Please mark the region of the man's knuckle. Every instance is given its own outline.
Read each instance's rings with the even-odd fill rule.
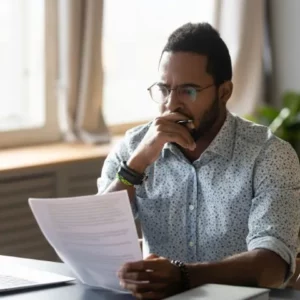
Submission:
[[[160,132],[162,132],[164,128],[165,127],[161,124],[159,124],[156,126],[156,130]]]
[[[166,134],[164,132],[160,131],[157,132],[157,137],[160,138],[166,137],[165,136]]]
[[[161,119],[162,118],[158,117],[154,119],[153,123],[156,127],[157,126],[161,124]]]
[[[142,294],[138,293],[133,293],[133,296],[138,299],[145,299]]]
[[[140,293],[141,293],[145,292],[146,286],[142,284],[143,285],[135,285],[135,292]]]
[[[125,263],[127,264],[124,264],[121,270],[122,274],[126,273],[129,269],[130,267],[129,263]]]
[[[172,139],[176,138],[176,135],[173,133],[169,133],[167,134],[170,139]]]
[[[131,279],[134,280],[138,281],[139,279],[140,281],[140,277],[141,277],[139,273],[135,274],[133,274]]]
[[[136,285],[133,285],[132,288],[133,291],[137,293],[140,292],[140,287]]]

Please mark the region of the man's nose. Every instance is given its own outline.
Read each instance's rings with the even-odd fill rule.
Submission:
[[[176,90],[171,90],[170,93],[167,98],[165,104],[165,106],[170,112],[177,111],[178,108],[182,108],[183,104],[182,103],[178,97]]]

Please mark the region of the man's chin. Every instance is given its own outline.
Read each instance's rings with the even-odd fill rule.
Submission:
[[[191,131],[191,135],[193,139],[195,142],[200,138],[202,138],[200,137],[204,135],[203,134],[202,130],[197,130],[195,129]]]
[[[195,129],[191,131],[191,135],[194,141],[196,142],[200,139],[204,137],[208,134],[209,134],[211,127],[210,125],[210,127]]]

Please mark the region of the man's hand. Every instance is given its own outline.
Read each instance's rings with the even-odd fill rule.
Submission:
[[[185,116],[179,113],[169,113],[161,116],[155,119],[152,123],[147,133],[135,151],[130,159],[126,164],[133,169],[138,172],[143,173],[147,167],[153,163],[158,158],[161,151],[165,144],[169,142],[175,143],[184,148],[188,149],[192,151],[195,149],[196,145],[190,133],[189,129],[194,129],[193,123],[190,123],[185,126],[179,124],[176,122],[189,119]]]
[[[168,259],[154,255],[151,255],[144,260],[136,262],[127,263],[123,265],[118,273],[120,280],[120,285],[131,292],[137,299],[162,299],[182,291],[181,274],[179,268],[173,265]]]

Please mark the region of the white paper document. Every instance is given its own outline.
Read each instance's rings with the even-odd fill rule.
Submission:
[[[39,199],[29,198],[29,204],[38,223],[44,235],[60,257],[69,267],[77,278],[85,284],[95,287],[101,287],[121,291],[125,291],[120,287],[118,278],[116,274],[122,264],[131,261],[142,260],[142,254],[139,246],[138,237],[128,196],[126,190],[102,195],[87,196],[71,198]]]

